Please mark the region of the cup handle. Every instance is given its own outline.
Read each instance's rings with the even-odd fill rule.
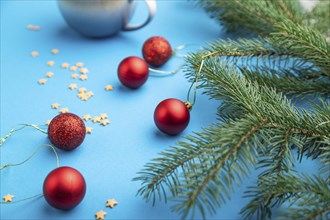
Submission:
[[[147,20],[144,23],[140,24],[134,24],[132,25],[128,24],[122,29],[125,31],[130,31],[139,29],[143,27],[149,23],[152,19],[154,16],[156,12],[156,0],[145,0],[145,2],[147,5],[149,13]]]

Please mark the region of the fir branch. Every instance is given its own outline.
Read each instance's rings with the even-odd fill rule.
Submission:
[[[275,70],[264,68],[259,70],[252,71],[244,68],[240,68],[240,72],[250,81],[254,81],[261,85],[273,88],[278,92],[281,92],[290,95],[295,95],[295,97],[302,97],[309,94],[317,95],[323,95],[326,97],[330,97],[330,79],[317,79],[319,72],[317,71],[305,71],[302,73],[298,70],[293,69],[289,70]]]
[[[284,216],[290,219],[312,219],[319,217],[330,215],[330,203],[329,205],[330,197],[330,190],[329,186],[322,178],[315,176],[312,177],[304,175],[297,176],[291,175],[278,175],[276,176],[267,176],[259,178],[257,186],[249,187],[249,191],[247,191],[245,197],[251,197],[252,199],[241,211],[245,219],[262,219],[271,218],[271,208],[281,205],[286,202],[289,202],[289,206]]]
[[[308,114],[293,107],[288,99],[278,94],[274,90],[259,86],[255,83],[250,82],[238,73],[235,69],[220,63],[213,57],[205,58],[205,65],[202,69],[204,83],[200,84],[212,98],[220,99],[228,105],[237,109],[240,113],[227,123],[223,121],[207,130],[194,136],[188,136],[188,142],[180,142],[178,147],[163,152],[161,157],[148,164],[135,180],[142,180],[142,186],[138,193],[146,199],[166,194],[165,186],[179,202],[173,209],[186,218],[190,212],[194,213],[196,207],[204,216],[207,209],[212,213],[228,199],[234,184],[239,184],[243,177],[248,175],[250,169],[258,159],[260,152],[264,152],[269,145],[279,147],[281,152],[283,144],[288,148],[292,145],[296,145],[303,152],[310,150],[311,155],[320,149],[318,148],[309,149],[302,141],[308,143],[312,140],[324,141],[330,135],[330,127],[317,127],[318,124],[322,123],[324,118],[322,114]],[[281,159],[274,170],[277,174],[279,169],[285,169],[285,154],[283,151]],[[276,138],[268,139],[275,131],[285,135],[285,140],[279,142]],[[191,65],[186,67],[188,72],[196,71],[195,57],[190,57]],[[330,121],[330,115],[325,117]]]
[[[272,129],[267,132],[268,137],[266,138],[268,146],[264,152],[264,155],[260,159],[258,163],[258,169],[262,168],[264,169],[260,176],[264,176],[272,174],[280,174],[294,171],[293,169],[295,166],[295,161],[291,150],[294,148],[294,138],[291,133],[291,128],[284,131],[281,129]]]
[[[245,217],[257,216],[263,219],[271,215],[271,208],[287,201],[291,202],[290,212],[286,216],[314,218],[329,213],[329,204],[325,205],[324,201],[328,199],[330,176],[328,172],[330,152],[330,105],[328,101],[320,101],[320,105],[314,105],[312,110],[308,111],[294,107],[284,93],[298,95],[317,94],[329,95],[329,76],[330,46],[320,32],[300,25],[309,22],[303,14],[300,4],[296,1],[276,0],[264,1],[242,0],[225,1],[200,0],[199,4],[230,31],[252,32],[268,37],[263,39],[218,40],[199,52],[190,54],[186,59],[187,64],[185,68],[187,78],[198,85],[209,96],[222,102],[218,111],[219,118],[217,124],[187,137],[176,146],[162,152],[160,157],[149,162],[134,180],[142,181],[142,185],[138,193],[147,200],[153,199],[154,204],[157,197],[167,199],[168,190],[178,203],[172,208],[184,217],[194,213],[197,208],[205,219],[207,210],[212,213],[229,199],[235,185],[239,185],[244,177],[248,176],[251,167],[257,166],[264,169],[258,180],[258,185],[247,193],[254,198],[242,211]],[[292,150],[298,150],[298,161],[305,157],[319,158],[325,166],[321,169],[327,180],[317,177],[293,176],[295,165]],[[292,186],[298,180],[299,187]],[[298,209],[294,205],[304,207]],[[323,187],[317,189],[318,184]]]
[[[218,62],[225,62],[235,64],[245,76],[251,80],[255,80],[262,85],[270,86],[280,92],[296,95],[317,94],[329,95],[330,81],[329,77],[330,71],[325,70],[327,63],[330,62],[330,47],[323,37],[316,34],[317,37],[313,39],[308,39],[312,42],[305,42],[306,47],[310,47],[309,53],[305,52],[304,47],[300,48],[297,46],[301,42],[290,41],[290,44],[281,43],[281,45],[277,42],[289,42],[289,39],[280,41],[278,36],[263,41],[259,39],[240,39],[236,41],[230,40],[218,40],[210,44],[201,51],[190,55],[197,61],[195,68],[199,65],[200,60],[207,56],[218,57]],[[312,62],[317,62],[323,69],[321,72]],[[303,36],[308,35],[309,30],[305,30],[306,32]],[[190,80],[193,80],[195,76],[191,75]],[[301,41],[305,40],[302,37]],[[299,35],[297,38],[300,39]]]
[[[251,168],[256,163],[256,159],[258,154],[257,147],[255,143],[258,133],[266,123],[266,121],[250,120],[243,119],[233,124],[224,125],[218,130],[220,136],[218,141],[218,145],[210,157],[205,158],[199,162],[193,162],[194,172],[185,173],[185,183],[180,186],[182,192],[175,198],[180,201],[180,202],[172,208],[176,211],[181,214],[183,218],[186,218],[191,210],[198,208],[205,219],[205,208],[207,207],[210,212],[214,213],[217,207],[226,202],[226,198],[230,198],[229,194],[233,189],[233,185],[241,182],[242,178],[247,176]],[[231,135],[236,132],[235,139],[229,139],[227,135]],[[192,211],[192,216],[194,216],[194,211]]]
[[[297,0],[273,0],[269,1],[239,0],[228,1],[226,0],[201,0],[197,3],[200,6],[223,26],[230,32],[253,33],[266,36],[270,33],[276,31],[275,24],[285,18],[289,19],[296,23],[301,23],[303,18],[302,16],[303,12],[301,6]]]
[[[325,35],[329,43],[330,37],[330,27],[328,23],[329,23],[330,17],[330,1],[326,0],[319,0],[319,2],[312,10],[304,14],[305,19],[304,23],[305,23],[310,27],[319,31],[324,35]]]
[[[306,27],[296,24],[288,20],[284,20],[284,21],[280,23],[275,25],[277,27],[278,31],[271,34],[271,38],[268,38],[268,42],[273,46],[277,48],[282,51],[289,51],[293,56],[297,56],[309,61],[315,64],[322,71],[325,76],[330,77],[330,45],[322,35],[316,30],[310,29]]]

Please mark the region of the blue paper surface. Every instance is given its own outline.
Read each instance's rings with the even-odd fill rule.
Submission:
[[[128,56],[142,56],[141,49],[143,42],[148,38],[156,35],[166,37],[174,48],[183,44],[195,44],[181,53],[195,49],[209,41],[219,38],[226,38],[219,25],[204,12],[189,1],[157,1],[158,8],[154,20],[144,28],[133,32],[122,32],[112,38],[100,39],[90,39],[82,37],[69,28],[64,21],[57,7],[56,1],[1,1],[1,138],[13,128],[18,128],[20,123],[43,124],[58,114],[58,110],[52,109],[50,104],[59,103],[61,108],[67,107],[69,111],[80,116],[87,114],[95,116],[105,112],[109,117],[110,125],[104,127],[89,121],[85,125],[93,128],[92,134],[88,134],[83,144],[72,152],[58,150],[60,165],[74,167],[84,175],[87,185],[87,193],[80,205],[69,211],[62,211],[50,207],[43,198],[31,200],[15,204],[1,205],[1,219],[93,219],[96,212],[103,210],[108,213],[105,219],[177,219],[181,217],[169,209],[174,203],[157,202],[155,207],[135,195],[140,186],[139,182],[132,181],[138,171],[160,152],[166,149],[193,131],[198,131],[216,121],[216,110],[219,103],[198,92],[197,102],[191,114],[191,120],[187,129],[178,136],[167,136],[158,131],[153,122],[153,111],[158,103],[167,98],[177,98],[185,101],[188,89],[190,85],[185,78],[182,71],[171,77],[151,77],[140,89],[131,90],[122,86],[117,77],[117,67],[121,60]],[[55,158],[51,150],[45,147],[41,150],[29,161],[21,166],[7,168],[1,172],[1,197],[9,193],[15,196],[13,202],[42,192],[42,185],[46,176],[55,166]],[[1,164],[22,162],[39,146],[49,142],[46,135],[31,128],[26,128],[17,132],[0,148],[1,156]],[[252,185],[257,173],[252,173],[250,178],[232,194],[232,199],[213,216],[207,215],[211,219],[242,219],[238,212],[249,200],[241,198],[247,186]],[[84,62],[89,71],[87,80],[71,79],[72,72],[59,67],[65,61],[72,65],[78,62]],[[85,102],[78,98],[76,90],[72,91],[67,88],[70,83],[75,83],[94,93],[94,97]],[[139,1],[132,22],[142,21],[147,13],[143,2]],[[183,63],[183,58],[173,57],[161,70],[173,70]],[[44,86],[37,83],[50,70],[54,75]],[[114,209],[105,208],[106,200],[113,198],[119,202]],[[30,24],[41,26],[41,31],[32,31],[25,28]],[[104,87],[109,84],[114,86],[113,91],[106,92]],[[50,51],[56,47],[61,52],[54,56]],[[39,51],[39,57],[31,57],[31,51]],[[50,60],[56,61],[52,68],[45,64]],[[314,166],[306,164],[306,168]]]

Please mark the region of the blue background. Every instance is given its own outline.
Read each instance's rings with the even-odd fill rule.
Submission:
[[[108,213],[105,219],[178,219],[178,215],[170,211],[171,203],[158,202],[155,207],[135,195],[141,183],[131,181],[142,167],[159,153],[194,131],[198,131],[214,122],[216,118],[216,109],[219,103],[198,92],[197,102],[192,112],[189,127],[179,136],[168,136],[159,132],[153,123],[153,112],[156,105],[164,99],[172,97],[185,101],[189,85],[182,72],[170,77],[150,77],[144,86],[137,90],[130,90],[123,87],[117,78],[117,67],[120,61],[128,56],[141,56],[141,48],[144,41],[151,36],[159,35],[167,38],[173,47],[189,43],[197,45],[202,45],[217,38],[227,38],[217,23],[208,17],[206,13],[189,1],[158,1],[156,15],[152,22],[143,29],[131,32],[122,32],[111,38],[94,40],[81,37],[67,26],[60,14],[55,1],[1,1],[1,138],[13,128],[18,128],[20,123],[43,124],[58,114],[58,110],[51,109],[51,103],[59,103],[81,117],[86,114],[94,116],[104,113],[108,113],[110,125],[104,127],[90,121],[85,124],[93,129],[93,134],[87,135],[83,145],[71,152],[58,151],[61,166],[70,166],[79,170],[84,176],[87,183],[87,193],[81,204],[73,210],[67,211],[57,210],[49,206],[43,198],[10,205],[1,205],[1,219],[95,219],[94,214],[102,209]],[[46,148],[39,151],[36,156],[24,165],[17,167],[11,167],[1,171],[1,197],[9,193],[15,195],[14,201],[41,193],[44,179],[49,172],[55,168],[55,158],[51,150]],[[47,136],[31,128],[27,128],[14,134],[1,148],[1,164],[19,162],[25,159],[40,145],[48,142]],[[241,197],[247,186],[252,185],[257,173],[252,173],[245,183],[232,194],[232,200],[218,210],[217,214],[207,218],[222,219],[240,219],[239,211],[248,202]],[[89,69],[87,82],[71,78],[71,72],[60,67],[60,63],[67,62],[73,64],[80,61]],[[67,88],[70,83],[77,83],[79,87],[84,87],[94,92],[94,96],[86,103],[77,98],[77,91],[72,91]],[[132,21],[137,22],[143,20],[147,14],[143,2],[138,2],[137,9]],[[161,70],[173,70],[183,63],[183,58],[173,57]],[[50,70],[55,74],[43,87],[36,82]],[[119,202],[113,210],[105,207],[106,200],[113,198]],[[41,31],[30,31],[26,29],[27,24],[41,25]],[[104,89],[107,84],[114,85],[114,90],[107,93]],[[306,161],[304,170],[312,169],[314,165]],[[55,56],[49,52],[56,47],[61,52]],[[46,65],[47,60],[54,60],[55,64],[52,68]],[[33,51],[38,51],[40,55],[34,58],[29,54]]]

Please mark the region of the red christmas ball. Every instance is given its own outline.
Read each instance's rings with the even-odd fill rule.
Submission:
[[[70,113],[65,113],[58,115],[52,119],[49,125],[48,130],[48,135],[49,139],[54,146],[60,149],[68,151],[74,149],[80,145],[83,141],[85,137],[86,133],[86,128],[84,123],[81,118],[74,114]]]
[[[164,100],[158,104],[154,112],[154,120],[157,127],[163,132],[170,135],[175,135],[183,131],[188,125],[190,118],[190,114],[189,110],[185,104],[185,103],[177,99],[171,98],[169,99]]]
[[[164,64],[169,60],[172,55],[172,50],[171,46],[168,41],[164,38],[159,36],[154,36],[145,41],[143,45],[142,52],[143,56],[147,63],[153,66],[160,66]]]
[[[142,59],[138,57],[134,56],[130,56],[121,61],[121,62],[118,67],[118,77],[122,84],[130,88],[135,89],[143,85],[146,81],[148,79],[149,71],[147,63]]]
[[[59,167],[49,173],[46,178],[43,185],[43,193],[46,200],[52,207],[60,209],[65,210],[71,209],[78,205],[83,199],[85,195],[86,191],[86,184],[84,178],[80,172],[73,168],[69,167]]]

